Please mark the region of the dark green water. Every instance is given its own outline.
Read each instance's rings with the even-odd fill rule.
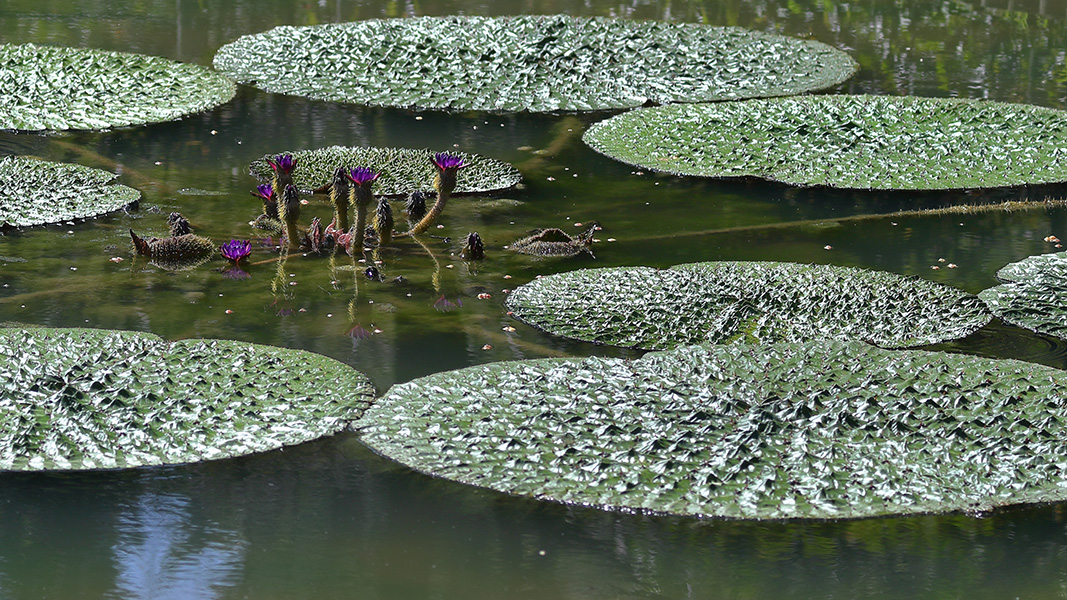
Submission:
[[[170,338],[231,338],[312,350],[337,358],[369,374],[380,389],[430,373],[489,361],[561,355],[627,354],[551,338],[509,320],[502,307],[504,292],[539,274],[590,266],[651,265],[722,259],[786,260],[858,266],[916,275],[976,292],[995,283],[994,272],[1008,262],[1054,249],[1042,239],[1051,233],[1067,239],[1067,210],[841,220],[860,215],[1065,194],[1063,189],[1024,189],[982,194],[857,194],[744,182],[713,182],[642,174],[589,151],[579,140],[585,126],[608,115],[519,115],[422,113],[329,104],[242,89],[234,102],[179,122],[108,132],[43,136],[0,133],[0,150],[122,171],[122,181],[144,192],[140,210],[84,223],[29,229],[0,237],[0,322],[145,330]],[[744,523],[623,514],[523,500],[417,475],[366,450],[352,434],[263,455],[200,465],[121,472],[0,475],[0,598],[986,598],[1067,596],[1067,526],[1062,505],[1016,508],[981,516],[953,515],[831,523]],[[407,15],[553,13],[660,18],[742,26],[817,39],[850,51],[863,67],[839,92],[986,98],[1067,107],[1067,6],[1062,0],[976,4],[931,1],[795,2],[535,1],[109,1],[7,0],[0,4],[0,42],[35,42],[139,52],[208,65],[218,45],[275,26]],[[403,247],[382,256],[385,275],[405,277],[403,284],[367,280],[345,260],[302,256],[253,266],[246,280],[225,278],[221,259],[187,272],[167,272],[133,259],[127,230],[160,235],[170,211],[183,212],[200,232],[220,242],[249,235],[248,221],[258,211],[246,165],[264,154],[333,144],[457,148],[514,163],[524,172],[526,188],[493,198],[461,199],[451,203],[438,233],[458,241]],[[569,227],[595,219],[605,227],[592,256],[538,262],[500,249],[533,227]],[[995,324],[949,349],[1067,366],[1064,343]],[[474,229],[486,240],[489,259],[471,267],[458,258],[461,237]],[[433,307],[441,296],[464,305],[447,313]],[[382,332],[364,340],[347,335],[356,326]],[[331,209],[314,201],[305,212],[326,217]],[[256,262],[276,255],[257,247]]]

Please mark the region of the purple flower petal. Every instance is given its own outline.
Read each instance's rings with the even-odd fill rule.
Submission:
[[[347,176],[352,182],[359,186],[369,183],[380,177],[380,174],[366,167],[357,167],[351,169]]]
[[[440,170],[457,169],[467,166],[459,156],[443,152],[441,153],[436,153],[432,161]]]
[[[273,159],[269,158],[266,159],[268,163],[276,172],[286,173],[291,173],[296,165],[296,158],[289,154],[283,154],[275,157]]]
[[[261,198],[265,200],[270,200],[273,195],[273,190],[272,185],[268,183],[269,184],[261,184],[256,187],[256,191],[251,193],[255,196]]]
[[[240,240],[232,239],[220,247],[220,251],[223,256],[229,260],[237,262],[251,254],[251,242],[247,240]]]

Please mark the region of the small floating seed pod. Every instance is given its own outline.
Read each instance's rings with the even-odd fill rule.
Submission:
[[[379,178],[380,174],[366,167],[357,167],[352,169],[346,174],[349,180],[354,184],[351,189],[351,197],[356,208],[356,222],[353,228],[352,248],[359,253],[363,251],[364,240],[367,221],[367,210],[373,198],[372,187],[374,181]]]
[[[336,228],[341,231],[347,231],[350,227],[350,188],[348,174],[348,169],[345,167],[338,167],[335,171],[331,180],[330,193],[330,197],[335,209],[334,223]]]
[[[479,260],[484,259],[485,255],[484,250],[484,245],[480,236],[477,232],[470,232],[467,237],[465,244],[461,252],[462,257],[469,260]]]
[[[373,225],[378,237],[378,242],[379,246],[384,246],[389,244],[392,239],[392,232],[394,225],[394,220],[391,206],[385,198],[380,198],[376,210]]]
[[[601,229],[598,223],[592,222],[585,232],[572,237],[561,229],[553,228],[537,230],[531,235],[511,243],[508,248],[513,251],[524,254],[549,257],[570,257],[586,252],[593,256],[590,247],[594,241],[593,234]]]
[[[447,153],[437,153],[432,160],[437,172],[434,182],[434,186],[437,192],[437,198],[434,204],[427,214],[406,233],[406,235],[416,235],[427,230],[444,210],[446,203],[455,187],[458,170],[468,165],[464,163],[461,157]]]
[[[215,252],[214,244],[206,238],[191,233],[175,237],[161,238],[142,238],[136,235],[131,228],[130,233],[134,248],[137,254],[148,257],[153,263],[169,270],[181,270],[194,267],[206,260]]]
[[[188,220],[183,217],[179,212],[171,212],[167,220],[171,236],[176,237],[192,233],[192,230]]]
[[[299,217],[300,207],[299,195],[296,189],[292,184],[288,184],[284,189],[281,200],[278,204],[279,214],[284,227],[284,234],[287,239],[287,246],[290,250],[294,250],[298,248],[300,244],[300,238],[298,229],[296,224]]]

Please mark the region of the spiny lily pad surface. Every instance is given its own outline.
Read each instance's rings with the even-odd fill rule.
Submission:
[[[1021,261],[1009,264],[998,271],[996,276],[1006,284],[982,291],[979,296],[996,316],[1005,321],[1033,331],[1067,339],[1067,252],[1033,255]]]
[[[1062,401],[1067,372],[1036,364],[920,351],[883,350],[858,342],[815,342],[802,344],[693,346],[648,355],[633,361],[612,358],[550,359],[489,364],[434,375],[393,387],[356,425],[371,448],[419,471],[504,492],[567,503],[692,515],[745,518],[844,518],[947,511],[980,511],[1008,504],[1067,500],[1067,405]]]
[[[832,87],[851,77],[857,65],[847,54],[821,43],[748,30],[692,24],[544,15],[504,17],[449,16],[375,20],[304,27],[281,26],[260,34],[248,35],[222,47],[215,56],[214,65],[239,81],[273,92],[368,105],[461,110],[516,111],[580,111],[635,107],[647,103],[689,102],[788,95]]]
[[[292,174],[294,186],[307,191],[321,188],[329,183],[337,167],[365,167],[381,175],[374,182],[373,190],[376,195],[399,196],[418,190],[431,190],[437,172],[431,160],[435,153],[426,149],[333,146],[325,148],[272,154],[251,162],[250,174],[268,182],[273,173],[266,159],[283,154],[292,155],[298,163]],[[449,153],[460,157],[467,166],[458,171],[455,194],[487,193],[511,188],[521,182],[521,173],[511,164],[479,155],[460,152]]]
[[[0,329],[0,470],[28,471],[115,468],[191,462],[239,456],[303,442],[343,430],[362,413],[375,393],[365,376],[341,363],[316,354],[233,341],[187,340],[170,343],[150,334],[99,330],[65,329]]]
[[[92,217],[121,209],[140,199],[140,191],[114,182],[116,174],[79,165],[43,161],[21,156],[0,157],[0,227],[12,226],[17,227],[38,225]]]
[[[549,275],[520,286],[509,295],[506,305],[516,318],[553,334],[607,345],[657,350],[697,343],[749,343],[794,342],[825,339],[860,340],[884,347],[905,347],[930,344],[966,336],[985,325],[992,317],[978,298],[953,287],[896,274],[845,267],[768,262],[711,262],[682,265],[662,270],[645,267],[587,269]]]
[[[583,135],[588,146],[617,160],[647,169],[676,174],[722,178],[757,177],[800,186],[823,186],[856,189],[942,190],[1005,187],[1067,181],[1067,112],[1026,105],[957,99],[869,96],[809,96],[698,105],[676,105],[631,111],[595,124]]]
[[[0,128],[29,131],[78,129],[93,130],[174,120],[186,115],[207,110],[230,100],[235,95],[236,87],[233,81],[213,70],[197,65],[180,63],[159,57],[86,49],[45,46],[2,44],[0,51]]]

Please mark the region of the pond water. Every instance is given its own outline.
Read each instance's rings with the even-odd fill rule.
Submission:
[[[508,318],[502,304],[507,291],[543,273],[597,266],[666,265],[705,260],[782,260],[866,267],[923,277],[976,292],[995,284],[996,269],[1032,254],[1053,251],[1045,236],[1067,237],[1067,210],[1062,208],[877,217],[901,211],[1064,195],[1065,189],[1047,188],[975,193],[848,193],[742,181],[723,182],[645,174],[596,154],[579,141],[584,127],[609,115],[530,115],[422,112],[330,104],[242,89],[230,104],[178,122],[106,132],[42,136],[0,133],[0,153],[27,154],[117,171],[144,194],[139,210],[89,221],[10,232],[0,238],[0,322],[145,330],[172,339],[199,337],[236,339],[310,350],[339,359],[369,374],[380,391],[422,375],[490,361],[568,355],[635,355],[545,336]],[[368,451],[352,433],[276,452],[192,466],[71,474],[0,475],[0,598],[618,598],[1067,597],[1067,524],[1063,505],[1020,507],[982,515],[925,516],[840,522],[737,522],[615,513],[515,498],[420,475]],[[0,42],[32,42],[138,52],[208,65],[219,45],[274,26],[414,15],[556,13],[666,19],[748,27],[823,41],[848,51],[862,64],[859,74],[833,92],[985,98],[1063,108],[1067,105],[1067,5],[1061,0],[972,4],[950,1],[712,0],[368,1],[8,0],[0,5]],[[259,211],[247,165],[264,154],[338,144],[459,149],[514,163],[526,177],[523,188],[492,197],[455,199],[427,248],[403,244],[381,256],[386,281],[370,281],[346,258],[294,257],[284,261],[257,244],[246,279],[226,277],[221,259],[181,273],[162,270],[134,259],[128,233],[163,234],[168,213],[180,210],[200,233],[220,242],[252,234],[247,222]],[[1067,366],[1067,346],[1060,341],[996,323],[943,349]],[[593,219],[603,224],[593,255],[540,261],[501,248],[537,226],[573,229]],[[467,231],[479,231],[489,258],[474,266],[457,256]],[[327,217],[330,207],[314,198],[305,213]],[[380,332],[362,340],[355,327]],[[441,298],[462,306],[443,312]]]

